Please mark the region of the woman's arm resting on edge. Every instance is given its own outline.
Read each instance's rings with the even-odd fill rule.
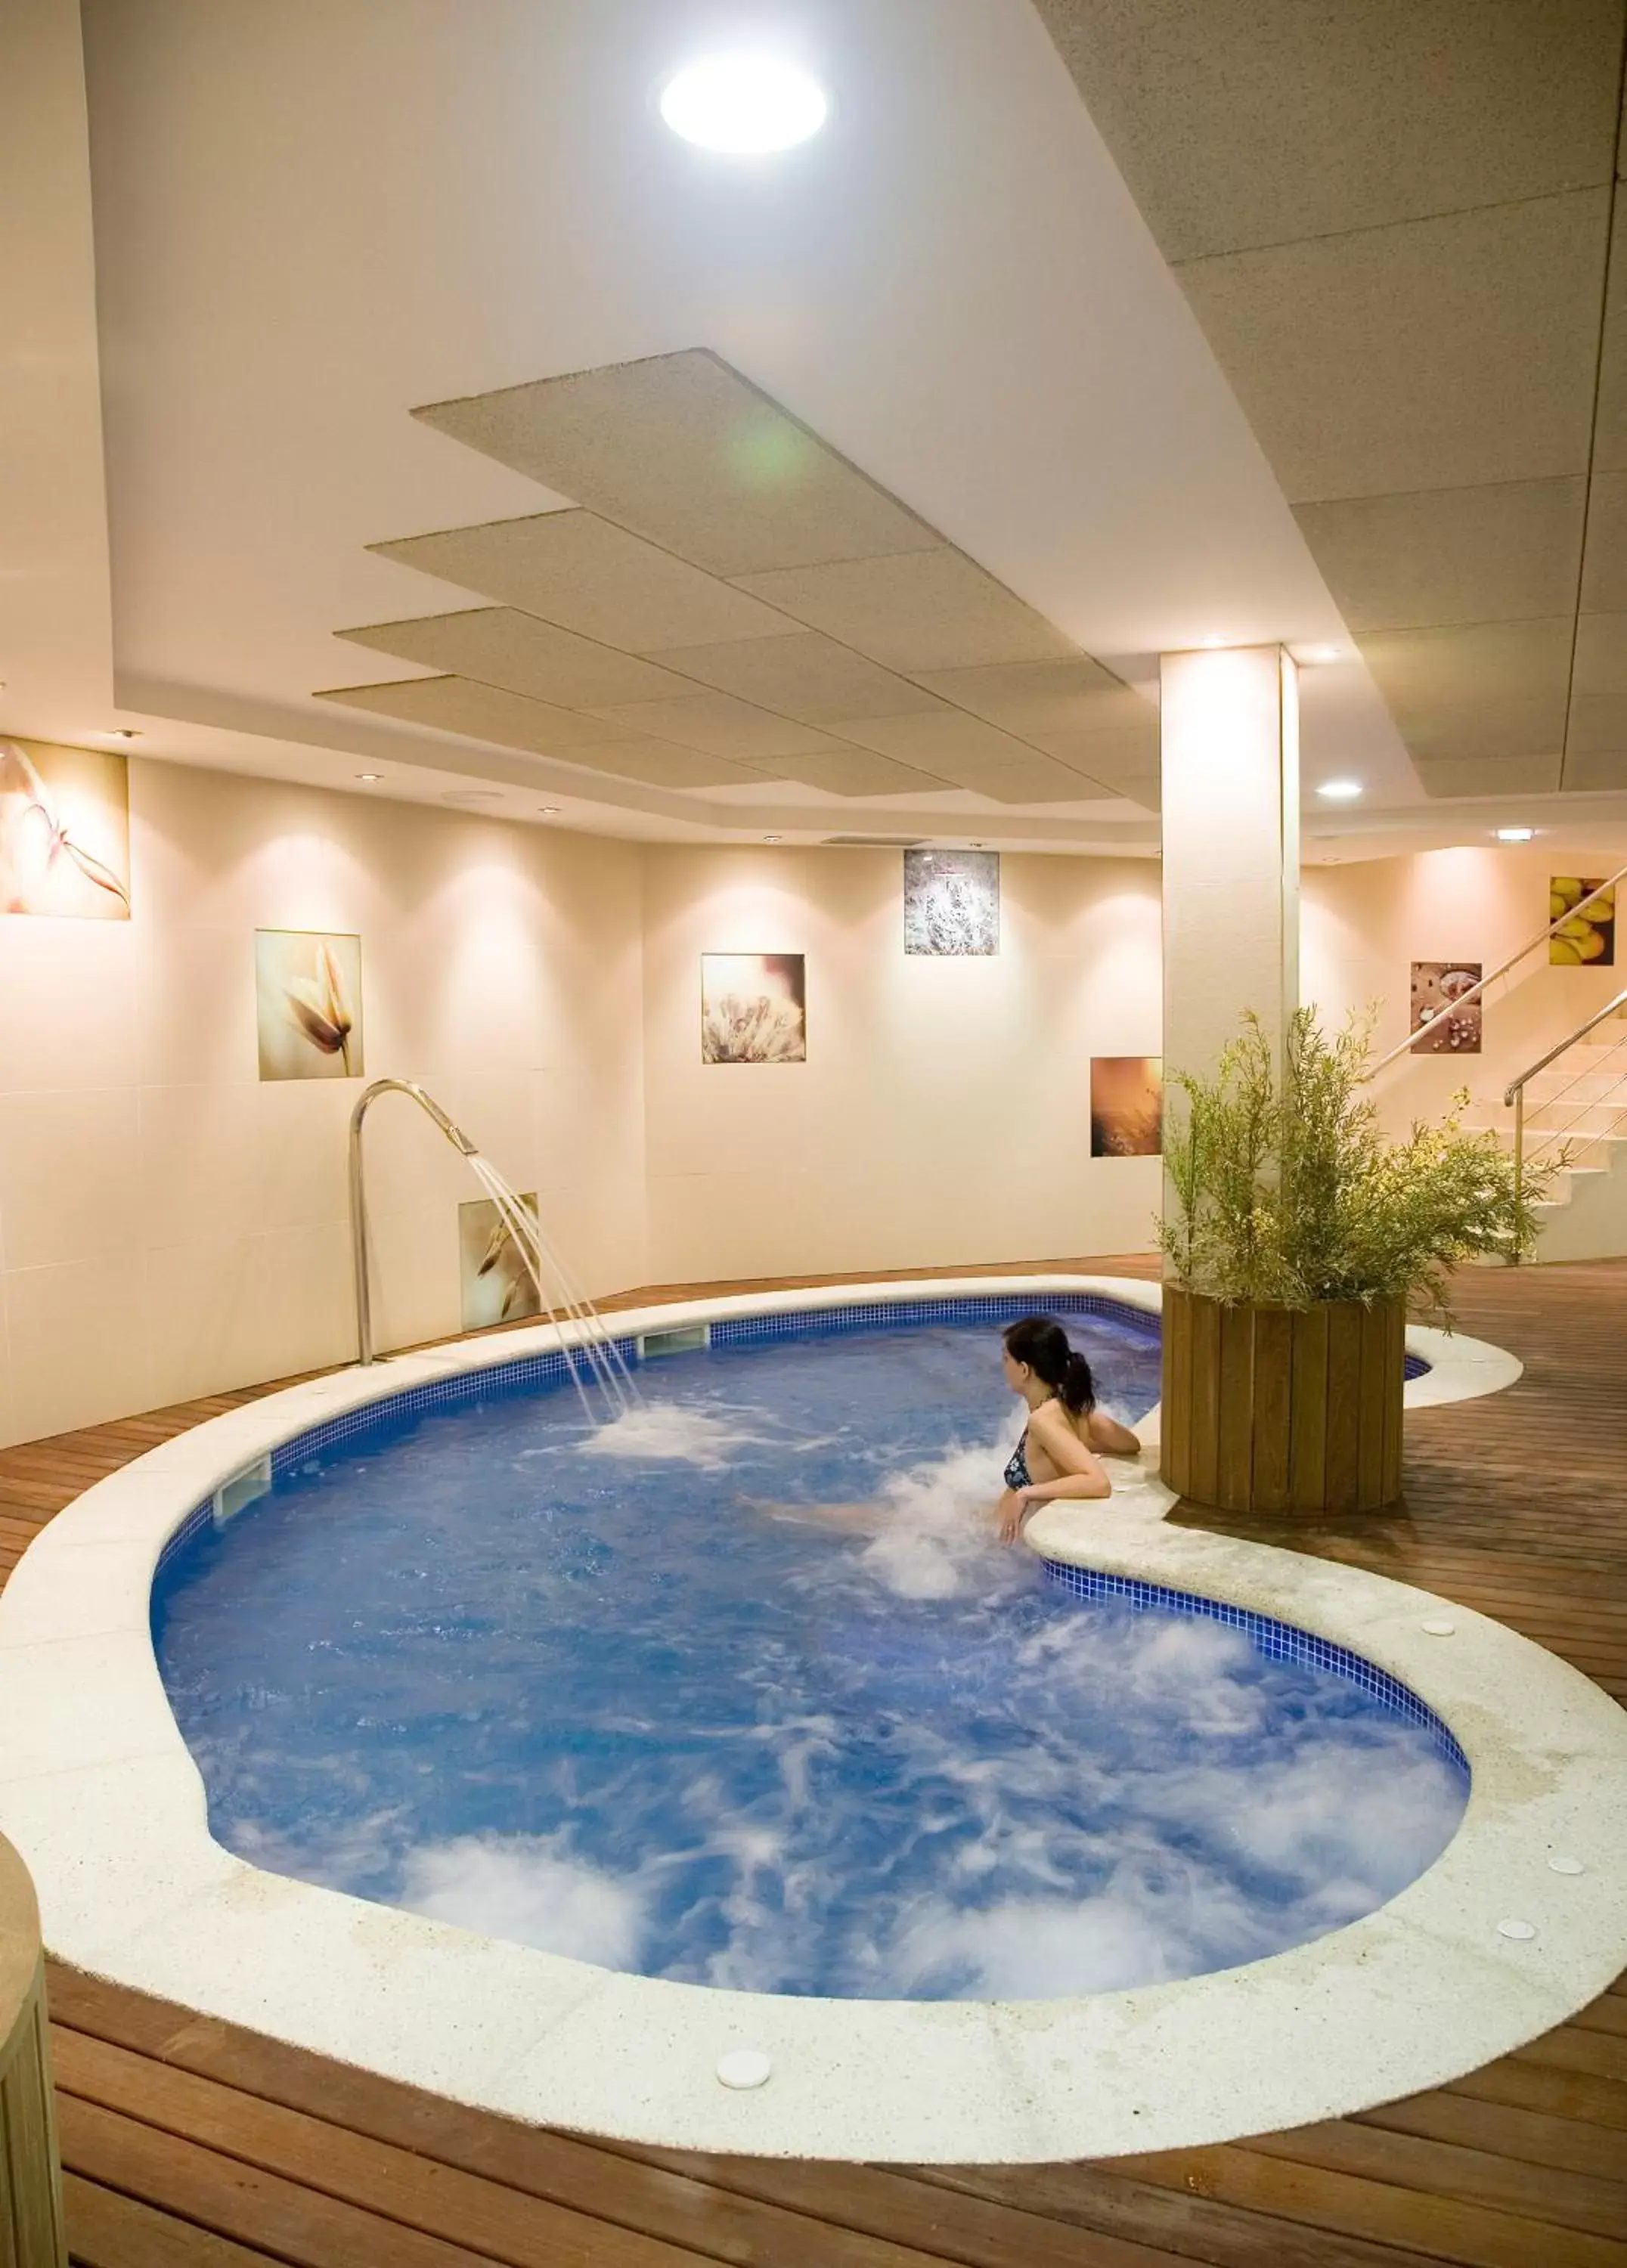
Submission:
[[[1141,1445],[1136,1434],[1098,1409],[1092,1411],[1088,1422],[1088,1432],[1091,1447],[1099,1453],[1123,1455],[1138,1455]]]

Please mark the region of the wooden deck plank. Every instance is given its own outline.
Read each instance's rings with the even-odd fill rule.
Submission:
[[[1627,2259],[1627,1978],[1564,2027],[1451,2085],[1344,2120],[1203,2151],[1073,2166],[924,2169],[714,2158],[523,2128],[53,1967],[74,2256],[88,2268],[249,2268],[273,2257],[290,2268],[443,2268],[469,2261],[736,2263],[748,2268],[887,2268],[947,2260],[978,2268],[1395,2268],[1444,2260],[1463,2268],[1599,2268]],[[1621,1349],[1627,1344],[1627,1263],[1593,1263],[1538,1271],[1473,1272],[1458,1289],[1464,1328],[1519,1353],[1526,1375],[1496,1398],[1410,1414],[1402,1504],[1374,1516],[1230,1521],[1182,1506],[1176,1518],[1373,1569],[1488,1613],[1556,1650],[1608,1689],[1627,1693],[1627,1543],[1618,1507],[1627,1438]],[[194,1424],[256,1399],[280,1381],[0,1452],[0,1578],[48,1520],[85,1486]],[[1147,1263],[1093,1260],[1031,1264],[1145,1274]],[[666,1286],[669,1298],[756,1286]]]

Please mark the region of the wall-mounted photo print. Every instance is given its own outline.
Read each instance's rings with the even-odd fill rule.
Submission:
[[[1411,1029],[1422,1035],[1413,1043],[1412,1054],[1478,1053],[1482,1048],[1482,995],[1460,1006],[1462,998],[1482,981],[1482,962],[1415,961],[1411,965]]]
[[[123,755],[18,740],[0,740],[0,913],[122,921],[130,916],[128,762]]]
[[[1091,1060],[1091,1155],[1095,1158],[1161,1155],[1163,1086],[1161,1057],[1108,1057]]]
[[[1615,961],[1616,895],[1614,887],[1601,889],[1605,878],[1558,877],[1550,879],[1550,921],[1559,924],[1550,938],[1550,965],[1612,967]],[[1601,890],[1600,895],[1579,912],[1572,912],[1595,890]]]
[[[459,1204],[459,1233],[461,1327],[466,1332],[541,1314],[541,1303],[535,1282],[514,1237],[492,1199],[475,1199]],[[535,1192],[520,1195],[519,1203],[534,1219],[538,1211]]]
[[[355,935],[284,931],[260,931],[255,933],[257,1033],[261,1080],[361,1077],[364,1070],[360,939]]]
[[[799,954],[712,954],[702,955],[702,1057],[704,1064],[788,1064],[806,1061],[805,955]]]
[[[999,951],[999,856],[993,851],[916,850],[904,850],[904,949],[907,954],[991,956]]]

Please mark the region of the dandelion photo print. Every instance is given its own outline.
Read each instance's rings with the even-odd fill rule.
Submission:
[[[82,919],[127,920],[130,914],[128,761],[123,755],[33,741],[0,739],[0,914],[35,915]]]
[[[1092,1058],[1090,1120],[1092,1157],[1155,1156],[1161,1153],[1162,1102],[1162,1058],[1151,1057]]]
[[[806,1061],[805,958],[802,954],[711,954],[702,955],[702,1059],[704,1064],[788,1064]]]
[[[255,933],[257,1037],[261,1080],[361,1077],[364,1069],[359,936],[289,931],[260,931]]]
[[[904,949],[907,955],[997,955],[999,948],[999,856],[994,851],[917,850],[904,850]]]

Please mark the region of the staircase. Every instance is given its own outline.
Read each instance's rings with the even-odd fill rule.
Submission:
[[[1542,1228],[1531,1259],[1537,1263],[1627,1256],[1627,1022],[1623,1020],[1627,991],[1510,1086],[1503,1100],[1513,1118],[1493,1116],[1489,1122],[1502,1144],[1516,1152],[1526,1172],[1550,1170],[1553,1177],[1545,1197],[1535,1205]]]

